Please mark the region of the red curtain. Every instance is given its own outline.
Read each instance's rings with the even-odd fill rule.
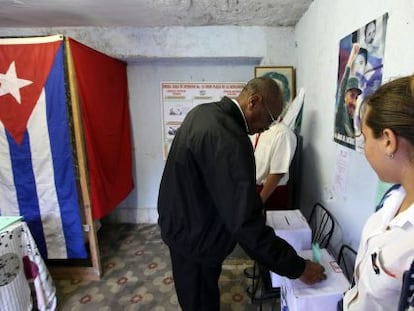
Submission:
[[[90,48],[70,38],[69,42],[74,64],[77,79],[87,156],[90,181],[90,192],[93,218],[98,219],[107,215],[126,197],[133,188],[132,167],[131,126],[128,102],[128,90],[126,64]]]

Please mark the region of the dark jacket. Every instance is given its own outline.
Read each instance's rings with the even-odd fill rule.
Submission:
[[[200,105],[190,111],[177,132],[168,156],[160,186],[158,202],[159,223],[163,239],[169,247],[180,253],[205,262],[221,263],[238,242],[248,255],[274,272],[293,278],[299,277],[304,272],[305,262],[286,241],[275,236],[273,228],[265,226],[265,218],[262,213],[263,207],[261,200],[256,191],[254,155],[252,146],[247,134],[244,119],[240,110],[231,99],[225,97],[219,102]]]

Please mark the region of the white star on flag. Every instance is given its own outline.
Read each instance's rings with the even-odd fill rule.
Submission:
[[[16,100],[20,105],[21,103],[20,88],[24,87],[28,85],[32,84],[32,81],[23,79],[19,79],[16,74],[15,64],[14,60],[10,65],[6,73],[7,74],[4,74],[0,73],[0,96],[2,96],[10,93]]]

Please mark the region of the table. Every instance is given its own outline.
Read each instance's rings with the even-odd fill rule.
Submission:
[[[281,310],[298,311],[315,311],[317,310],[336,311],[338,301],[343,297],[343,293],[350,287],[350,283],[344,275],[341,269],[335,260],[326,249],[321,249],[321,264],[325,267],[325,271],[327,275],[327,280],[311,285],[307,285],[298,279],[293,280],[283,277],[281,289]],[[307,259],[312,259],[312,250],[299,251],[299,255]]]
[[[296,209],[297,210],[288,210],[266,211],[266,224],[274,229],[276,234],[277,235],[285,240],[298,252],[298,251],[311,249],[312,230],[300,210]],[[282,282],[282,277],[273,272],[270,272],[271,279],[273,287],[280,287]]]
[[[31,285],[34,289],[34,294],[37,307],[40,310],[56,310],[56,291],[52,279],[40,254],[34,240],[26,223],[22,221],[18,221],[4,228],[0,232],[0,310],[32,310],[33,304],[31,290]]]

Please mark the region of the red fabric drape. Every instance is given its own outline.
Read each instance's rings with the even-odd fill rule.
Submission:
[[[124,199],[133,188],[132,168],[131,127],[128,99],[128,89],[126,67],[125,63],[103,54],[69,38],[69,42],[74,64],[77,79],[87,156],[90,181],[90,192],[93,218],[98,219],[107,215]]]
[[[268,198],[264,204],[265,209],[266,211],[277,210],[286,210],[291,209],[289,206],[289,190],[288,185],[283,185],[276,187],[276,188]],[[257,185],[256,188],[257,192],[260,193],[263,187],[262,185]]]

